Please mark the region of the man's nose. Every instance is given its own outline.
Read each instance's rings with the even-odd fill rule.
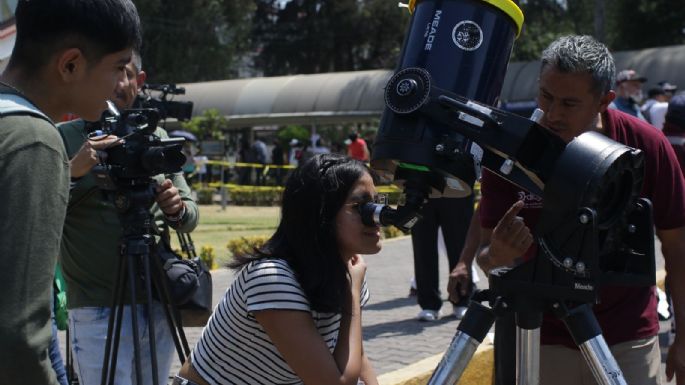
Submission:
[[[125,72],[121,74],[119,80],[117,84],[119,89],[125,88],[129,86],[130,82],[126,73]]]
[[[560,110],[555,104],[556,103],[549,103],[546,110],[544,112],[544,118],[547,122],[551,123],[558,122],[562,118]]]

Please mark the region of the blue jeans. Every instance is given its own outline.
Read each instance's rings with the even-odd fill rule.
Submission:
[[[68,380],[66,371],[64,366],[63,361],[60,350],[57,328],[54,313],[54,308],[52,308],[51,316],[52,330],[52,337],[49,346],[48,353],[51,363],[52,367],[55,372],[58,381],[60,385],[68,385]]]
[[[115,385],[148,385],[153,384],[150,358],[148,318],[154,323],[159,385],[167,385],[175,347],[162,305],[154,301],[152,317],[148,317],[146,305],[137,305],[137,316],[142,378],[143,384],[137,384],[134,357],[134,349],[130,305],[125,305],[114,379]],[[69,310],[69,325],[75,369],[81,385],[97,385],[101,383],[101,379],[110,310],[110,307],[83,307]]]

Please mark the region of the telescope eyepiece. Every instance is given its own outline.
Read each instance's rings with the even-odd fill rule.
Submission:
[[[377,226],[387,226],[393,223],[388,221],[390,212],[395,210],[386,205],[372,202],[368,202],[359,206],[359,210],[363,224],[370,227]]]

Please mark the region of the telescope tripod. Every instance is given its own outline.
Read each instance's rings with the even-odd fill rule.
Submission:
[[[151,370],[153,385],[160,384],[158,372],[156,335],[153,314],[153,287],[165,312],[166,320],[179,358],[182,364],[191,351],[182,327],[178,310],[172,300],[160,258],[152,252],[154,238],[151,233],[153,218],[149,211],[154,197],[153,187],[147,183],[133,190],[117,193],[114,200],[115,204],[120,211],[120,218],[125,231],[120,246],[121,258],[119,262],[116,278],[116,284],[110,310],[101,381],[101,385],[113,385],[116,371],[118,351],[126,299],[124,293],[127,285],[129,289],[130,308],[134,354],[135,375],[138,384],[143,384],[143,370]],[[137,310],[138,288],[142,284],[145,297],[148,320],[149,347],[151,368],[141,368],[141,352]]]
[[[519,297],[515,297],[510,301],[500,296],[495,299],[492,309],[472,300],[464,317],[457,328],[457,332],[441,361],[428,382],[429,385],[453,385],[458,381],[479,345],[483,340],[497,318],[512,310],[516,316],[517,331],[516,340],[516,380],[518,385],[539,385],[540,329],[543,311],[550,310],[563,321],[598,383],[602,385],[626,385],[621,371],[602,335],[599,325],[589,305],[584,304],[568,309],[562,301],[548,301]]]

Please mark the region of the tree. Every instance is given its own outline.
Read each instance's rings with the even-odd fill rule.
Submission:
[[[569,0],[565,1],[553,0],[521,0],[520,5],[525,17],[523,32],[515,44],[512,60],[518,61],[537,60],[545,47],[557,37],[567,34],[589,34],[604,42],[611,50],[631,50],[652,47],[681,44],[685,44],[685,7],[676,6],[672,0]]]
[[[300,73],[315,73],[384,68],[389,68],[395,65],[403,39],[408,13],[398,8],[395,2],[384,0],[341,0],[331,1],[309,0],[292,0],[281,6],[281,2],[272,0],[263,0],[258,2],[257,13],[254,21],[260,44],[260,54],[256,59],[256,65],[263,69],[265,75],[280,75]]]
[[[559,36],[566,34],[577,33],[577,26],[569,17],[569,9],[557,0],[529,0],[525,1],[521,1],[520,6],[524,14],[525,19],[522,31],[514,46],[512,57],[512,61],[527,61],[539,59],[540,54],[545,47]],[[583,0],[574,0],[576,4],[585,2]]]
[[[607,39],[610,46],[613,50],[631,50],[652,47],[681,44],[685,44],[685,8],[683,3],[670,0],[622,0],[609,3],[608,9],[610,16],[607,22]]]
[[[194,117],[189,121],[181,123],[182,128],[192,133],[200,140],[212,140],[210,139],[224,140],[224,135],[222,129],[226,127],[227,121],[225,117],[221,115],[219,111],[215,109],[209,109],[204,111],[202,115]]]
[[[144,44],[142,50],[145,68],[151,81],[159,83],[176,83],[223,79],[235,76],[238,70],[239,62],[249,47],[252,17],[255,7],[254,0],[137,0],[136,4],[140,14],[144,32]]]

